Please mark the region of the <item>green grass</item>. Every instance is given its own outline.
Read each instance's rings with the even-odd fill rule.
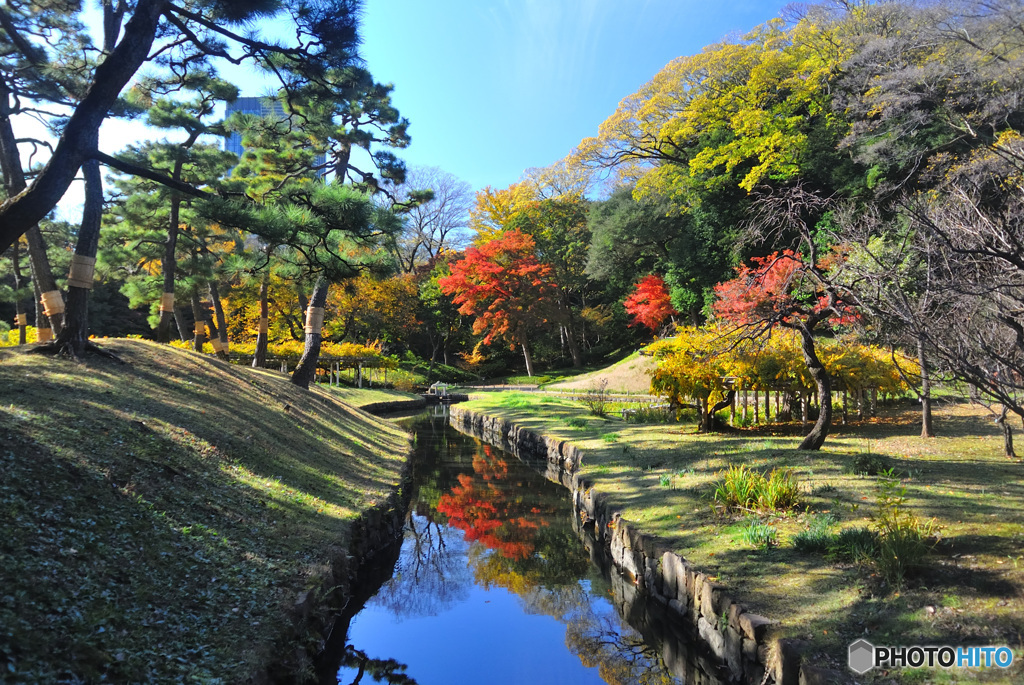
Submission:
[[[821,452],[797,451],[802,434],[800,423],[706,435],[694,434],[692,424],[628,424],[613,414],[603,419],[589,418],[586,428],[569,428],[568,418],[588,416],[585,408],[569,400],[507,407],[498,392],[464,405],[466,409],[505,417],[530,430],[571,441],[583,450],[582,473],[609,497],[610,506],[684,556],[696,568],[729,586],[731,595],[755,611],[783,622],[783,633],[809,641],[820,663],[844,671],[847,644],[863,635],[876,644],[1008,644],[1016,650],[1016,664],[1024,662],[1018,631],[1024,623],[1024,544],[1024,466],[1002,456],[1002,438],[985,411],[964,403],[949,403],[936,409],[937,438],[921,439],[917,414],[903,406],[883,408],[880,418],[834,428]],[[879,455],[884,466],[895,468],[906,489],[904,506],[923,522],[934,520],[940,538],[898,591],[870,564],[857,563],[865,555],[877,555],[878,535],[874,530],[879,476],[853,473],[852,464],[859,454]],[[753,554],[733,520],[715,513],[710,495],[723,470],[740,465],[762,473],[789,469],[799,482],[799,508],[764,520],[778,531],[779,546],[769,554]],[[825,554],[799,552],[792,541],[822,516],[835,517],[836,539]],[[942,597],[955,592],[963,606],[929,615],[926,606],[941,606]],[[1000,674],[958,673],[961,681],[999,682]],[[1022,678],[1017,664],[1002,683]],[[615,441],[602,437],[614,432]]]
[[[0,349],[0,579],[0,666],[7,682],[242,682],[295,645],[288,617],[300,592],[323,585],[332,553],[345,546],[350,522],[362,511],[385,500],[397,483],[409,442],[406,434],[341,402],[328,391],[299,391],[282,374],[223,363],[206,356],[141,341],[103,341],[128,364],[93,359],[86,365],[28,354],[20,349]]]
[[[345,386],[320,386],[321,390],[331,393],[343,401],[354,406],[361,407],[380,403],[419,399],[417,394],[398,390],[369,388],[358,389]]]

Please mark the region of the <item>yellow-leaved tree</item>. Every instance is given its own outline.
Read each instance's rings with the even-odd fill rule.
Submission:
[[[567,166],[612,169],[621,183],[636,183],[638,197],[686,194],[690,184],[736,183],[747,191],[766,180],[786,181],[799,173],[799,160],[806,147],[809,122],[816,117],[829,117],[829,81],[852,52],[852,46],[840,38],[846,24],[826,16],[811,13],[792,26],[779,19],[769,21],[737,40],[710,45],[696,55],[679,57],[664,67],[652,80],[621,102],[616,112],[602,124],[596,137],[584,139],[566,162]]]
[[[714,414],[730,405],[736,390],[771,391],[783,393],[787,398],[806,397],[814,393],[815,383],[803,358],[799,334],[790,330],[779,330],[760,341],[744,337],[736,330],[711,325],[706,327],[679,327],[676,336],[655,343],[648,348],[656,357],[658,365],[652,376],[651,392],[667,397],[675,407],[694,406],[698,412],[698,430],[706,432],[716,429]],[[850,337],[820,340],[818,356],[833,381],[833,390],[856,392],[869,388],[895,397],[908,392],[907,378],[919,378],[917,361],[901,353],[861,343]]]

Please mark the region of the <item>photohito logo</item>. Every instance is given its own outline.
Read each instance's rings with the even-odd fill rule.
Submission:
[[[875,646],[866,640],[860,639],[849,645],[848,660],[849,669],[860,676],[876,667],[940,667],[948,669],[954,667],[989,668],[993,667],[1007,668],[1013,663],[1013,653],[1007,646],[980,646],[964,647],[938,646]]]

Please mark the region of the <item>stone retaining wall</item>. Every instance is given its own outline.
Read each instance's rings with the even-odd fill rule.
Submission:
[[[505,449],[526,460],[543,459],[547,465],[547,477],[571,489],[574,509],[579,520],[607,550],[616,568],[637,588],[667,606],[681,622],[690,624],[702,644],[731,675],[731,679],[756,685],[774,682],[778,685],[798,685],[833,681],[820,679],[817,669],[801,668],[802,643],[796,640],[780,639],[773,635],[777,622],[751,612],[731,596],[727,587],[710,579],[677,554],[665,548],[658,539],[641,532],[636,525],[622,518],[605,496],[577,473],[584,454],[572,443],[539,435],[501,418],[484,415],[453,406],[450,411],[452,427]],[[674,672],[672,655],[663,652],[664,661]],[[687,682],[701,682],[690,677]]]
[[[384,401],[359,406],[358,408],[369,413],[377,415],[407,411],[423,408],[427,405],[427,401],[422,397],[402,400]]]
[[[361,604],[369,595],[364,587],[375,573],[374,564],[382,557],[391,557],[392,566],[401,546],[405,514],[409,504],[411,472],[407,461],[398,486],[385,501],[363,512],[350,526],[347,538],[328,551],[329,561],[316,577],[311,579],[310,589],[299,593],[284,623],[278,651],[264,672],[254,674],[250,681],[256,685],[306,683],[314,670],[336,672],[353,604]]]

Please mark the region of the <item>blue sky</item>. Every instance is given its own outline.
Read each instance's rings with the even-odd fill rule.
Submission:
[[[584,137],[595,135],[601,122],[613,113],[619,101],[637,90],[673,58],[699,52],[703,46],[743,33],[778,15],[786,0],[503,0],[364,0],[361,54],[378,81],[393,83],[395,105],[411,122],[412,146],[398,153],[411,165],[437,166],[470,183],[475,190],[488,185],[501,189],[518,180],[526,168],[547,166],[568,154]],[[142,121],[108,120],[100,131],[100,147],[107,153],[155,135]],[[240,87],[242,95],[266,96],[274,84],[251,66],[227,67],[221,72]],[[73,222],[81,219],[82,185],[74,182],[58,207],[58,216]],[[93,6],[86,22],[98,32],[98,11]],[[28,122],[28,133],[45,136],[38,127]]]
[[[566,155],[583,137],[595,135],[601,122],[613,113],[619,101],[639,88],[673,58],[698,52],[703,46],[746,31],[776,16],[788,2],[776,0],[725,1],[687,0],[450,0],[441,3],[417,0],[365,0],[362,54],[378,81],[394,83],[394,103],[411,122],[412,146],[399,154],[411,164],[438,166],[469,182],[476,190],[487,185],[502,188],[517,180],[526,168],[546,166]]]

